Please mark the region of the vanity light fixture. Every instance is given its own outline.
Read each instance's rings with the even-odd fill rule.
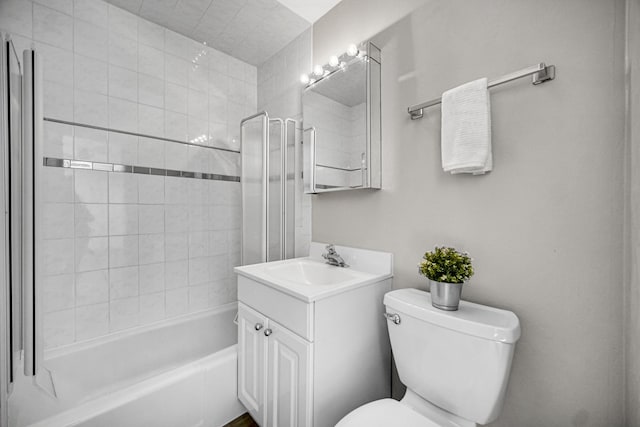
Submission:
[[[350,44],[345,52],[339,55],[332,55],[329,59],[328,63],[323,66],[315,64],[310,74],[302,74],[300,77],[300,82],[307,87],[311,86],[318,81],[323,79],[337,72],[344,71],[351,61],[368,60],[367,50],[364,46],[360,48],[355,44]]]

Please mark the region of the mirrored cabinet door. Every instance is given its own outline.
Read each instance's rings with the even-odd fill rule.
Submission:
[[[344,54],[336,61],[320,70],[316,70],[303,92],[303,107],[304,133],[303,138],[304,172],[304,189],[306,193],[315,193],[366,188],[380,189],[381,185],[380,64],[380,50],[371,43],[366,43],[356,50]]]

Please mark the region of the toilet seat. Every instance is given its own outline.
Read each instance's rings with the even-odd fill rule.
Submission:
[[[442,427],[405,405],[393,399],[382,399],[364,405],[352,411],[336,424],[336,427],[436,427]]]

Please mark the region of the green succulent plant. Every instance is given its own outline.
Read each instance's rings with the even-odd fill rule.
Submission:
[[[421,275],[425,276],[431,280],[448,283],[463,283],[475,274],[472,265],[472,260],[467,252],[458,252],[455,248],[445,247],[438,247],[436,246],[433,251],[429,251],[424,254],[423,259],[419,265],[419,271]]]

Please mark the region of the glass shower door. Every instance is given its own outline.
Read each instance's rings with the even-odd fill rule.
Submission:
[[[241,248],[241,263],[244,265],[265,262],[267,255],[267,200],[268,186],[264,178],[268,173],[268,163],[266,147],[268,143],[268,132],[269,120],[266,113],[261,113],[244,119],[241,123],[241,176],[242,198],[242,225]]]

